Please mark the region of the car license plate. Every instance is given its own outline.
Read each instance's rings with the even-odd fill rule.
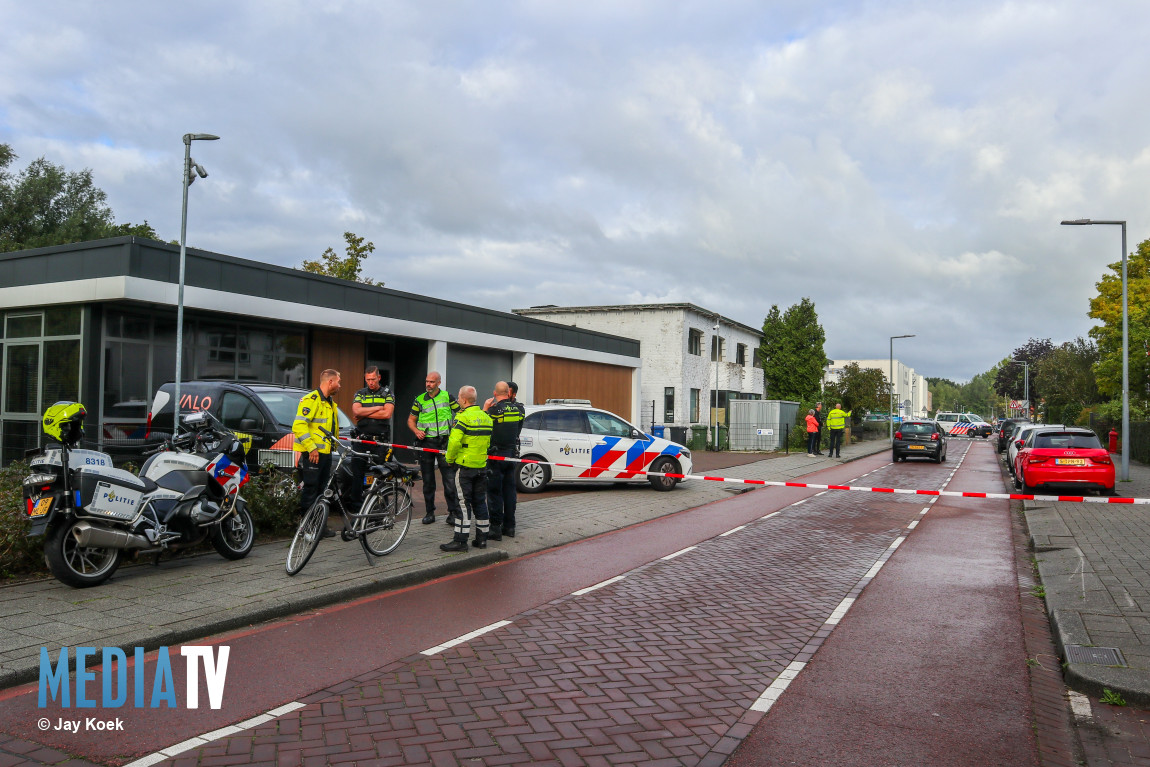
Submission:
[[[30,517],[40,517],[46,515],[50,509],[50,508],[55,496],[48,496],[39,499],[34,506],[31,513]]]
[[[1081,458],[1059,458],[1055,460],[1056,465],[1073,466],[1082,466],[1086,464],[1086,460]]]
[[[911,445],[910,444],[909,449],[914,450],[924,450],[926,446],[920,445]]]

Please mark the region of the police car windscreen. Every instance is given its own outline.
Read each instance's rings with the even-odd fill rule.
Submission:
[[[256,394],[267,407],[278,424],[290,429],[294,420],[300,400],[307,392],[300,392],[269,390],[256,390]],[[339,425],[341,429],[348,429],[352,427],[352,423],[346,415],[340,409],[339,414]]]
[[[1102,447],[1098,438],[1095,434],[1080,432],[1067,432],[1063,433],[1044,433],[1036,435],[1034,448],[1065,448],[1098,449]]]

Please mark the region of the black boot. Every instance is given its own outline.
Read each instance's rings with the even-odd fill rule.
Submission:
[[[486,542],[488,538],[487,533],[477,531],[476,536],[471,545],[476,548],[485,549],[487,545]]]
[[[486,539],[488,541],[502,541],[502,534],[498,528],[492,528],[492,531],[487,534]]]
[[[431,524],[435,522],[435,517],[434,512],[428,512],[422,520],[422,524]]]
[[[445,552],[466,552],[468,549],[467,541],[453,540],[451,542],[440,545],[440,549]]]
[[[502,530],[502,535],[511,538],[515,538],[516,534],[516,530],[515,527],[504,527]]]
[[[450,513],[444,522],[449,526],[453,526],[460,521],[460,518]]]

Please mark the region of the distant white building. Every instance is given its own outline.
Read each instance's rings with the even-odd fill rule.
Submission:
[[[860,368],[881,370],[886,381],[890,382],[893,367],[896,398],[901,415],[905,417],[926,417],[932,406],[930,395],[925,377],[917,374],[914,369],[901,363],[897,358],[892,361],[888,358],[884,359],[856,360],[848,359],[833,360],[824,375],[824,383],[837,383],[843,368],[852,363],[858,364]]]
[[[729,399],[762,399],[764,392],[763,368],[755,364],[762,337],[761,331],[690,303],[567,307],[545,306],[512,310],[517,314],[640,340],[641,401],[639,425],[663,424],[681,426],[712,425],[712,407],[717,407],[716,421],[723,424]]]

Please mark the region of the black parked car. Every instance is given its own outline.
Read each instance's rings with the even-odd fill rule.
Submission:
[[[996,436],[996,451],[1001,453],[1007,446],[1012,431],[1016,424],[1022,424],[1031,422],[1026,418],[1006,418],[1000,420],[997,425]]]
[[[905,461],[907,457],[920,457],[929,458],[938,464],[946,460],[946,435],[943,427],[933,420],[925,419],[912,419],[902,421],[895,433],[892,451],[893,462]]]

